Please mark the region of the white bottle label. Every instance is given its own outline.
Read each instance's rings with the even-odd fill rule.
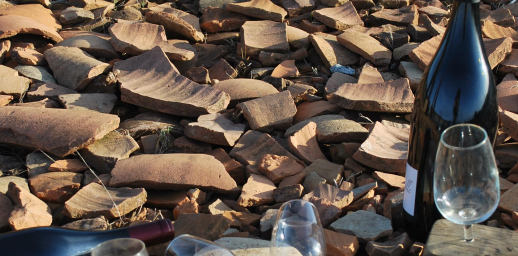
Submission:
[[[411,166],[407,163],[406,167],[405,184],[404,194],[403,207],[406,212],[412,216],[414,216],[414,212],[415,202],[416,193],[417,181],[418,171]]]

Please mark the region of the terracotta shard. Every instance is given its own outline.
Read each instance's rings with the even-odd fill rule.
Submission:
[[[213,88],[220,90],[230,95],[230,102],[229,107],[233,107],[238,103],[273,94],[278,93],[277,89],[270,84],[256,79],[236,78],[222,81],[214,85],[213,84]]]
[[[276,188],[272,181],[265,177],[266,176],[252,174],[249,178],[247,182],[243,187],[242,192],[238,200],[238,204],[243,207],[258,206],[275,202],[274,194],[273,192]]]
[[[158,12],[150,11],[146,13],[145,17],[147,21],[152,23],[161,25],[167,30],[177,33],[197,42],[203,42],[204,36],[201,30],[198,18],[193,15],[174,8],[169,8],[162,12]]]
[[[270,135],[259,132],[253,131],[248,131],[242,136],[238,142],[230,152],[229,155],[235,158],[244,165],[255,165],[262,159],[265,154],[272,154],[284,156],[287,156],[293,159],[299,160],[287,150],[283,147],[274,139]]]
[[[204,190],[225,193],[232,192],[238,188],[235,182],[226,171],[222,163],[211,156],[204,154],[187,154],[177,153],[173,154],[147,155],[134,156],[127,159],[119,160],[111,172],[112,176],[109,186],[118,187],[126,186],[165,190],[173,188],[176,190],[181,190],[193,188],[199,188]]]
[[[244,117],[248,120],[250,127],[254,130],[268,132],[277,129],[285,129],[291,126],[293,117],[296,112],[296,107],[289,91],[282,91],[284,92],[277,93],[241,103],[237,107],[242,109]]]
[[[418,13],[417,11],[418,7],[414,5],[409,6],[404,7],[397,9],[385,9],[381,11],[376,12],[368,16],[366,22],[374,26],[380,26],[386,24],[390,24],[398,26],[407,26],[411,24],[418,25]]]
[[[310,41],[317,51],[321,59],[328,68],[337,64],[345,66],[351,65],[357,63],[359,60],[359,56],[355,53],[339,44],[336,36],[328,34],[322,33],[314,33],[309,36]]]
[[[508,111],[502,111],[499,116],[502,123],[502,126],[505,133],[506,133],[514,139],[517,140],[518,138],[518,114]]]
[[[281,78],[286,78],[299,76],[300,74],[295,64],[295,60],[286,60],[282,62],[273,70],[273,71],[271,75],[272,77]]]
[[[378,69],[374,67],[368,63],[366,63],[363,67],[361,71],[360,75],[358,79],[358,84],[364,84],[379,83],[383,83],[385,82],[381,74],[378,70]]]
[[[312,197],[324,198],[330,201],[332,204],[341,209],[345,208],[347,206],[353,202],[354,196],[352,191],[345,191],[338,188],[334,186],[327,184],[320,184],[316,189],[310,192],[303,197],[304,200],[307,200]]]
[[[210,79],[213,80],[223,81],[226,80],[233,79],[237,77],[238,73],[225,59],[221,58],[218,62],[215,63],[212,67],[208,69]]]
[[[419,46],[413,50],[409,53],[409,56],[415,64],[416,62],[422,70],[425,70],[426,68],[431,62],[439,46],[442,39],[442,36],[439,35],[432,38],[424,42]]]
[[[282,156],[270,154],[266,154],[260,161],[258,164],[258,170],[261,172],[273,182],[277,184],[282,180],[287,177],[295,175],[303,171],[304,167],[303,165],[295,160],[286,156]]]
[[[120,72],[118,78],[121,85],[121,100],[133,104],[149,108],[160,112],[182,116],[198,116],[204,114],[219,112],[227,107],[230,101],[230,96],[223,92],[213,88],[200,85],[179,74],[175,67],[167,58],[165,54],[160,47],[156,47],[151,50],[139,56],[133,57],[124,61],[117,62],[113,69]]]
[[[245,22],[249,20],[247,17],[241,14],[229,11],[225,8],[208,7],[203,11],[201,27],[205,30],[211,33],[215,33],[223,31],[230,31],[239,29]]]
[[[410,86],[413,91],[416,91],[424,72],[420,69],[418,65],[412,62],[408,62],[402,61],[400,62],[399,71],[400,75],[409,79]]]
[[[62,28],[61,24],[57,20],[54,16],[51,10],[47,8],[40,4],[20,4],[16,5],[6,8],[0,8],[0,16],[12,15],[21,16],[32,19],[40,23],[45,25],[50,28],[53,28],[54,30],[58,30]]]
[[[327,96],[329,101],[334,103],[344,108],[363,111],[368,111],[406,113],[410,113],[413,106],[414,98],[407,78],[401,78],[390,82],[371,84],[363,84],[363,85],[348,83],[344,84],[337,89],[337,91]]]
[[[113,48],[109,41],[105,39],[95,35],[79,35],[65,40],[55,45],[55,46],[59,46],[76,47],[96,57],[112,59],[119,58],[120,56],[118,52]]]
[[[34,194],[39,198],[44,201],[55,203],[65,203],[69,199],[79,190],[81,185],[81,181],[83,174],[74,173],[68,172],[50,172],[48,173],[41,174],[31,178],[29,180],[31,191]]]
[[[315,1],[313,0],[281,0],[281,2],[282,6],[286,9],[290,17],[295,17],[312,11],[315,7]]]
[[[119,124],[119,118],[114,115],[103,114],[90,111],[79,112],[61,109],[35,109],[20,107],[10,107],[8,108],[0,108],[0,115],[2,120],[6,120],[0,126],[0,142],[32,148],[39,149],[57,156],[65,156],[89,145],[109,132],[117,128]],[[40,134],[45,134],[45,136],[40,136]]]
[[[510,111],[518,114],[518,106],[517,102],[518,98],[518,81],[514,74],[509,74],[504,77],[501,83],[497,87],[497,95],[498,105],[504,110]]]
[[[6,194],[14,204],[14,208],[11,213],[8,220],[10,229],[17,230],[34,227],[50,226],[52,222],[52,217],[51,210],[48,205],[25,189],[22,188],[15,183],[10,182]]]
[[[491,69],[495,68],[496,66],[504,60],[507,55],[511,53],[513,43],[512,38],[508,37],[503,38],[495,39],[484,39],[484,46],[487,56]]]
[[[297,106],[297,112],[293,119],[293,123],[295,124],[310,118],[326,114],[332,114],[340,112],[342,109],[337,105],[327,101],[323,100],[311,102],[304,102]]]
[[[497,72],[501,74],[518,74],[518,50],[513,49],[509,55],[501,62],[499,68]]]
[[[73,218],[92,218],[101,215],[108,219],[111,219],[122,216],[143,205],[146,201],[147,194],[144,188],[106,188],[99,184],[95,183],[90,183],[90,184],[82,188],[71,198],[65,202],[65,206],[62,212],[67,216]]]
[[[288,142],[290,146],[291,151],[307,164],[311,164],[313,162],[317,159],[327,159],[322,152],[318,144],[316,134],[317,126],[315,122],[310,122],[300,130],[288,138]]]
[[[378,41],[372,37],[366,34],[354,31],[347,30],[349,31],[345,31],[337,37],[338,42],[342,45],[354,52],[362,56],[370,61],[375,65],[387,66],[392,58],[392,52]]]
[[[260,19],[270,20],[282,22],[287,13],[282,7],[276,5],[269,0],[251,0],[253,1],[238,3],[230,3],[226,5],[226,9],[230,11],[236,12],[252,17]]]
[[[28,90],[30,82],[30,79],[18,75],[18,71],[15,70],[6,66],[0,65],[0,80],[2,81],[0,84],[0,94],[4,94],[14,96],[19,96],[24,94]]]
[[[363,26],[363,22],[360,18],[352,2],[347,2],[341,6],[330,8],[325,8],[317,10],[313,12],[313,17],[317,20],[330,27],[339,30],[344,30],[351,27],[356,25]]]
[[[111,66],[109,64],[97,60],[93,57],[78,48],[70,47],[55,47],[46,51],[45,52],[45,56],[54,75],[59,84],[65,87],[75,90],[80,90],[86,87],[86,86],[92,79],[108,70]]]
[[[333,93],[337,91],[339,87],[340,87],[344,84],[349,83],[357,83],[358,79],[354,77],[344,74],[337,72],[335,72],[329,79],[326,84],[325,88],[325,92],[326,96]]]
[[[408,142],[397,138],[392,130],[381,123],[376,122],[367,139],[360,147],[357,152],[353,155],[353,159],[365,165],[375,169],[391,173],[404,174],[405,172],[408,146]]]
[[[187,137],[197,140],[219,145],[228,146],[234,146],[234,145],[244,132],[246,126],[243,124],[235,124],[230,120],[218,113],[203,115],[199,117],[197,122],[190,123],[186,126],[184,132]]]
[[[59,34],[57,33],[55,28],[49,27],[30,18],[14,15],[6,15],[4,16],[0,16],[0,39],[7,38],[14,36],[18,34],[30,34],[42,36],[50,39],[57,43],[63,40]]]
[[[115,50],[134,55],[140,55],[156,47],[160,47],[170,60],[190,60],[194,58],[195,54],[187,50],[175,47],[167,42],[167,40],[164,27],[155,24],[147,23],[117,23],[109,28],[110,35],[112,36],[110,42]]]
[[[260,51],[275,52],[288,52],[290,49],[287,34],[287,25],[284,23],[263,20],[265,21],[246,21],[241,28],[240,33],[242,47],[238,49],[238,54],[246,54],[254,56],[259,56]]]

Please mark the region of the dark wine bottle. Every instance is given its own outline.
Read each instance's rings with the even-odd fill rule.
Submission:
[[[165,219],[151,223],[106,231],[84,231],[52,227],[45,227],[31,228],[18,231],[13,231],[0,235],[0,255],[5,256],[36,256],[40,255],[51,256],[67,256],[88,255],[92,248],[105,241],[118,238],[134,238],[142,240],[148,246],[166,242],[174,238],[174,228],[170,220]]]
[[[406,173],[406,182],[403,206],[403,215],[404,227],[411,237],[418,241],[425,242],[434,222],[441,217],[434,203],[433,190],[433,180],[434,164],[441,133],[451,125],[462,123],[470,123],[479,125],[485,129],[492,143],[496,136],[498,121],[498,109],[495,84],[492,72],[485,51],[481,35],[479,7],[480,0],[454,0],[450,19],[440,45],[432,61],[427,68],[417,89],[411,120],[411,125]]]

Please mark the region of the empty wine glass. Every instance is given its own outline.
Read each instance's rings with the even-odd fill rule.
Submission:
[[[303,255],[304,256],[326,256],[326,245],[323,230],[316,207],[311,203],[307,201],[298,199],[289,201],[283,204],[279,210],[272,233],[270,252],[271,256]]]
[[[485,130],[479,126],[471,124],[460,124],[449,127],[442,133],[436,159],[434,177],[434,198],[438,209],[445,218],[454,223],[464,225],[464,240],[468,242],[473,241],[473,229],[472,224],[481,222],[489,218],[496,208],[500,199],[499,177],[492,148]]]
[[[92,250],[91,255],[94,256],[149,256],[148,252],[147,252],[145,244],[141,240],[133,238],[117,238],[119,239],[114,239],[106,241],[98,245]]]
[[[212,242],[195,236],[185,234],[179,236],[172,241],[168,246],[165,253],[165,256],[236,256],[231,252],[225,248]]]

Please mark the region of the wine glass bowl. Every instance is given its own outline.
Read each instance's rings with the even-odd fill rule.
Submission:
[[[141,240],[133,238],[119,238],[117,239],[109,240],[102,243],[95,247],[91,252],[91,256],[149,256],[148,252],[147,252],[145,244]]]
[[[488,219],[496,209],[500,196],[499,180],[498,171],[492,148],[485,130],[479,126],[471,124],[460,124],[449,127],[442,133],[436,157],[433,192],[436,205],[440,213],[447,219],[457,224],[465,225],[465,241],[473,240],[471,225]]]
[[[177,237],[169,244],[165,252],[165,256],[235,256],[232,252],[225,248],[213,242],[191,235],[185,234]]]
[[[279,255],[280,256],[294,255],[313,256],[326,256],[326,245],[323,230],[316,207],[311,203],[307,201],[298,199],[289,201],[283,204],[279,210],[272,233],[270,252],[271,256]],[[299,251],[297,253],[295,249]]]

